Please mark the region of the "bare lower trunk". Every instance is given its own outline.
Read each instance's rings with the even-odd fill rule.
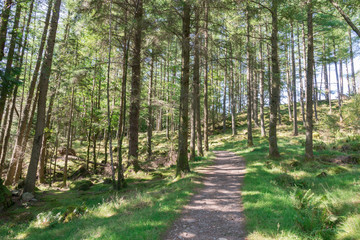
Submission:
[[[186,173],[190,171],[188,160],[188,116],[189,86],[190,64],[190,18],[191,6],[187,1],[183,3],[182,42],[182,73],[181,80],[180,103],[180,107],[179,114],[180,112],[179,131],[179,148],[178,155],[176,172],[176,176],[181,176],[182,173]]]
[[[272,86],[271,84],[272,91],[270,103],[270,113],[269,136],[269,157],[274,158],[280,157],[277,142],[277,122],[279,102],[280,86],[280,73],[278,55],[278,21],[277,12],[278,4],[276,0],[272,0],[272,26],[271,43],[272,55],[271,53],[272,63]]]
[[[293,135],[296,136],[298,135],[297,116],[297,104],[296,85],[296,75],[295,56],[295,49],[293,25],[291,25],[291,51],[292,69],[292,88],[293,106]]]
[[[250,14],[248,9],[246,10],[247,30],[247,80],[247,129],[248,130],[247,137],[247,144],[249,147],[253,146],[252,127],[252,120],[251,107],[252,103],[251,84],[251,58],[252,52],[251,54],[250,37],[250,33],[251,29],[250,22]]]
[[[307,161],[313,160],[314,156],[313,155],[313,101],[313,78],[314,56],[313,33],[313,23],[312,16],[313,18],[312,5],[312,0],[307,0],[307,19],[308,35],[308,39],[307,70],[306,93],[306,122],[307,122],[306,127],[306,134],[305,153],[305,157]]]
[[[135,21],[136,23],[133,42],[134,46],[133,54],[132,67],[131,95],[130,101],[129,130],[129,159],[133,166],[135,172],[139,171],[141,168],[138,161],[138,142],[139,126],[140,104],[141,82],[141,47],[142,37],[143,5],[143,0],[137,0],[137,7],[135,13]]]
[[[264,112],[265,97],[264,94],[264,78],[265,73],[263,59],[263,44],[261,40],[260,42],[260,47],[259,45],[260,51],[259,50],[260,68],[260,110],[260,119],[261,135],[262,137],[266,137],[265,125]],[[262,32],[260,27],[260,36],[262,36]]]
[[[352,70],[352,93],[355,94],[357,93],[355,77],[354,59],[354,57],[352,43],[351,30],[349,30],[349,35],[350,51],[351,68]]]
[[[208,5],[208,0],[204,0],[205,8],[205,28],[204,32],[205,42],[204,56],[205,60],[205,66],[204,73],[205,71],[204,78],[204,145],[205,151],[209,151],[208,134],[208,121],[209,116],[208,103],[208,48],[209,44],[208,29],[209,12]]]

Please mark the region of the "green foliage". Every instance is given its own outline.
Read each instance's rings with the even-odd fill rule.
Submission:
[[[12,195],[10,191],[8,190],[6,186],[3,185],[3,181],[0,177],[0,211],[9,207],[13,204],[12,199],[11,200]]]
[[[332,213],[329,207],[325,203],[326,199],[325,195],[319,197],[315,197],[315,195],[310,189],[305,191],[298,189],[294,192],[295,204],[295,208],[297,212],[297,216],[296,220],[301,229],[305,232],[315,237],[320,237],[323,239],[332,239],[336,233],[336,229],[335,228],[338,223],[340,219]]]
[[[290,187],[295,186],[295,179],[291,176],[285,173],[284,173],[282,174],[281,174],[275,177],[275,179],[274,179],[276,183],[280,186],[285,187]]]
[[[348,126],[349,126],[355,129],[355,130],[359,130],[360,128],[360,117],[359,119],[360,113],[360,95],[356,95],[351,98],[350,102],[346,104],[343,108],[344,123]]]

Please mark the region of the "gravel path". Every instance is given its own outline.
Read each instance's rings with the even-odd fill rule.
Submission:
[[[238,240],[247,238],[244,226],[244,216],[242,212],[240,188],[242,184],[245,173],[245,160],[230,152],[219,151],[215,152],[216,156],[215,164],[201,171],[205,174],[204,179],[204,187],[197,194],[193,196],[190,203],[185,207],[181,216],[174,224],[167,234],[164,240],[183,240],[187,239],[206,240]]]

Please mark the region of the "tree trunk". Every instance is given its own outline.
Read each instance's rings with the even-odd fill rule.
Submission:
[[[9,17],[11,12],[11,8],[13,1],[11,0],[5,0],[5,1],[1,15],[0,32],[0,62],[1,62],[4,56],[4,51],[5,47],[6,39],[8,24]]]
[[[247,31],[247,40],[246,44],[247,58],[247,143],[248,147],[249,147],[253,146],[252,127],[252,120],[251,107],[252,103],[251,84],[251,62],[252,62],[251,58],[252,56],[250,42],[250,31],[251,33],[250,16],[249,9],[246,10]],[[246,7],[249,8],[249,6]]]
[[[0,123],[1,123],[5,106],[7,98],[9,93],[12,93],[14,84],[11,80],[13,73],[13,65],[14,57],[16,57],[15,52],[15,48],[18,41],[19,33],[19,25],[22,9],[22,4],[17,3],[16,10],[14,18],[15,18],[12,32],[12,36],[10,41],[10,45],[8,51],[7,59],[6,63],[5,74],[3,78],[2,78],[0,94]],[[4,21],[3,23],[7,25],[7,19],[6,22],[4,17]],[[2,29],[0,29],[0,34],[3,34],[1,33]],[[1,46],[0,49],[1,51]]]
[[[264,114],[264,106],[265,102],[264,89],[264,80],[265,74],[263,58],[263,43],[264,42],[260,41],[259,47],[259,51],[260,69],[260,123],[261,133],[261,137],[266,137],[265,123]],[[261,38],[262,36],[261,26],[259,30],[260,36]]]
[[[338,3],[333,0],[329,0],[332,4],[338,11],[344,19],[353,30],[359,37],[360,39],[360,31],[347,15],[338,4]]]
[[[329,71],[328,80],[328,87],[329,97],[328,101],[329,105],[329,110],[330,114],[332,112],[332,108],[331,95],[331,76],[330,78],[331,74],[330,76],[331,70],[331,64],[329,64],[329,66],[328,73]]]
[[[7,152],[7,149],[11,133],[11,129],[13,120],[13,116],[16,106],[16,102],[18,86],[15,86],[15,88],[13,94],[12,103],[9,115],[8,122],[6,128],[5,135],[2,146],[1,162],[1,166],[5,163],[6,156]],[[2,169],[0,166],[0,170],[3,170]],[[0,172],[1,174],[2,172],[0,171]]]
[[[232,57],[232,51],[231,53],[230,67],[231,75],[231,86],[230,90],[231,108],[232,128],[232,136],[233,136],[237,135],[236,126],[236,109],[235,92],[235,84],[234,73],[234,69]]]
[[[340,122],[342,122],[343,118],[342,120],[341,104],[342,106],[341,99],[340,82],[338,71],[336,51],[335,49],[336,47],[334,42],[334,51],[335,65],[336,81],[337,86],[338,100],[339,112],[340,118]]]
[[[204,34],[205,40],[204,59],[205,61],[204,66],[205,64],[204,75],[204,145],[205,151],[209,151],[208,132],[208,121],[209,116],[208,103],[208,57],[209,37],[208,29],[209,15],[209,5],[208,0],[204,0],[205,21]]]
[[[313,97],[313,78],[314,56],[313,31],[313,21],[312,0],[307,0],[307,16],[308,38],[308,44],[307,65],[306,98],[306,123],[307,121],[306,128],[306,134],[305,153],[305,157],[307,161],[313,160],[314,156],[313,155]]]
[[[39,182],[43,184],[46,182],[45,180],[46,154],[47,145],[47,141],[49,137],[49,132],[45,132],[42,141],[42,146],[40,155],[39,174]],[[56,89],[51,95],[47,113],[46,122],[46,129],[50,130],[50,124],[52,113],[53,106],[55,98],[57,94],[57,90],[58,88],[59,90],[61,81],[60,80]]]
[[[302,51],[303,49],[303,57],[304,61],[303,66],[303,70],[305,74],[304,75],[304,82],[306,87],[307,77],[307,63],[306,46],[306,39],[304,22],[301,24],[303,25],[302,28],[303,46]],[[302,112],[303,116],[303,125],[306,126],[306,117],[304,100],[305,96],[305,92],[304,90],[303,83],[301,80],[301,87],[300,85],[301,90],[300,94],[301,94],[303,108],[304,108]]]
[[[197,151],[199,156],[203,156],[202,141],[201,122],[201,118],[200,113],[201,115],[200,104],[200,49],[201,45],[200,34],[199,27],[200,29],[200,1],[198,1],[195,11],[195,30],[194,53],[194,74],[193,78],[194,84],[194,107],[195,113],[194,111],[195,120],[195,124],[197,140],[196,142],[197,144]]]
[[[176,176],[181,176],[182,173],[186,173],[190,171],[188,160],[188,110],[189,92],[190,58],[190,20],[191,6],[188,1],[183,1],[182,36],[182,74],[181,79],[180,102],[180,107],[179,111],[180,115],[179,124],[179,140],[178,146],[179,146],[176,172]]]
[[[118,154],[118,170],[117,189],[119,190],[126,187],[126,183],[123,172],[122,155],[122,142],[124,137],[125,131],[126,108],[126,94],[127,78],[128,64],[129,48],[129,44],[130,40],[127,34],[127,25],[124,29],[123,46],[123,58],[124,56],[122,67],[122,74],[121,93],[120,114],[118,124],[118,136],[117,140],[118,140],[117,150]],[[125,20],[127,20],[128,12],[125,8]]]
[[[130,108],[129,125],[130,123],[129,140],[129,160],[133,165],[135,173],[141,169],[138,160],[138,144],[139,124],[140,104],[141,82],[141,52],[142,32],[143,10],[143,1],[141,0],[136,1],[135,20],[136,25],[135,26],[133,44],[134,44],[132,64],[132,74],[131,89]]]
[[[272,0],[272,28],[271,41],[271,45],[272,73],[272,86],[271,84],[272,92],[270,102],[270,113],[269,136],[269,158],[276,158],[280,157],[277,142],[277,122],[280,92],[280,73],[278,55],[278,16],[277,14],[278,4],[277,0]]]
[[[45,124],[45,115],[46,101],[49,81],[51,70],[52,60],[56,37],[57,30],[60,11],[61,0],[56,0],[55,5],[53,11],[46,52],[41,71],[39,82],[40,89],[39,96],[37,118],[34,141],[31,156],[30,162],[25,182],[24,192],[33,192],[35,188],[35,185],[37,169],[41,147],[42,140]]]
[[[352,43],[351,30],[349,30],[349,35],[350,51],[351,68],[352,70],[352,94],[356,94],[357,93],[355,77],[354,59],[354,57]]]
[[[108,120],[107,132],[109,144],[109,149],[110,161],[112,177],[113,188],[115,189],[116,187],[115,173],[113,155],[112,140],[112,136],[111,117],[112,115],[110,107],[110,81],[111,61],[112,41],[112,33],[111,35],[112,29],[112,8],[113,0],[110,1],[109,14],[109,32],[108,36],[109,42],[108,56],[107,83],[107,122]]]
[[[17,169],[21,172],[21,166],[20,160],[24,153],[22,149],[26,150],[25,149],[27,142],[23,140],[28,137],[25,136],[27,129],[32,121],[29,121],[29,117],[32,118],[30,113],[32,108],[32,102],[34,93],[37,95],[37,91],[35,93],[35,89],[41,64],[43,57],[43,52],[45,45],[46,38],[48,31],[50,17],[51,13],[52,5],[53,0],[50,0],[48,6],[45,21],[44,27],[39,47],[37,60],[28,92],[28,96],[24,108],[17,133],[9,168],[6,179],[9,179],[6,181],[8,185],[12,184],[15,172],[19,172],[15,169]]]
[[[301,62],[302,56],[300,48],[300,40],[301,36],[299,31],[299,27],[297,28],[298,44],[298,52],[299,68],[299,72],[300,90],[300,107],[303,124],[304,127],[305,125],[305,111],[304,107],[303,88],[303,80],[302,76],[303,72],[302,61]]]
[[[71,135],[72,123],[73,114],[74,102],[74,98],[75,86],[72,86],[71,102],[70,109],[69,123],[67,135],[67,142],[66,147],[65,162],[63,178],[63,187],[66,187],[67,183],[67,173],[68,159],[70,144]]]
[[[293,135],[296,136],[298,135],[297,116],[297,108],[296,81],[296,75],[295,56],[295,48],[294,37],[293,24],[291,24],[291,50],[292,68],[292,88],[293,106]]]
[[[152,49],[151,61],[150,72],[150,76],[148,88],[148,117],[147,136],[147,151],[148,155],[147,157],[148,161],[150,161],[152,156],[152,139],[153,119],[152,112],[153,105],[152,107],[153,89],[153,85],[154,65],[154,50]]]

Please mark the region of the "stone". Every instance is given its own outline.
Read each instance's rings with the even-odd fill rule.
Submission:
[[[19,197],[21,195],[21,191],[19,190],[13,190],[11,191],[12,195],[12,196],[17,197]]]
[[[85,191],[89,190],[92,185],[93,187],[93,183],[89,180],[82,180],[80,181],[76,181],[70,184],[70,189],[77,190]]]
[[[26,192],[22,194],[22,201],[24,202],[28,202],[34,198],[34,195],[32,193]]]

